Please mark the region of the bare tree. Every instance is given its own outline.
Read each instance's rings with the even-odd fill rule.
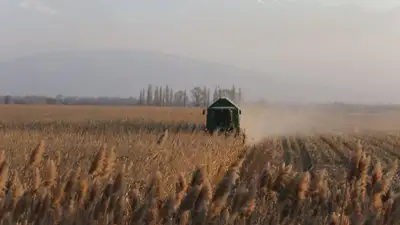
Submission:
[[[203,90],[199,87],[198,86],[194,87],[191,91],[191,94],[194,106],[198,107],[201,106],[203,97],[204,97]]]
[[[147,105],[151,105],[153,102],[153,96],[152,85],[150,84],[148,85],[147,94],[147,99],[146,101]]]

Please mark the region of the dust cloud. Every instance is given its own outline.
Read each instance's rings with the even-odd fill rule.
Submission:
[[[350,112],[340,107],[317,107],[319,106],[283,107],[272,106],[266,107],[260,107],[242,106],[241,126],[245,131],[248,144],[255,144],[261,141],[266,137],[299,135],[334,134],[344,134],[372,132],[396,132],[400,131],[400,110],[390,111],[384,110],[379,112],[367,111],[360,108],[356,108]]]
[[[315,120],[315,114],[286,109],[272,108],[264,108],[246,107],[242,109],[241,127],[245,130],[247,138],[248,144],[255,144],[257,143],[267,136],[282,136],[291,135],[299,133],[310,133],[316,130],[317,124]]]

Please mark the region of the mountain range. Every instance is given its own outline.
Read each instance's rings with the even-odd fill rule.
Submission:
[[[198,59],[155,52],[132,50],[76,50],[45,53],[17,58],[0,63],[0,95],[10,94],[15,95],[38,95],[55,96],[59,94],[66,96],[101,96],[118,97],[138,96],[141,88],[147,88],[148,84],[164,86],[168,85],[175,89],[192,88],[197,85],[210,87],[213,92],[213,87],[229,88],[233,85],[242,88],[245,99],[252,99],[256,100],[262,98],[272,101],[328,101],[338,94],[334,88],[321,82],[317,82],[313,79],[258,72],[220,63],[210,62]]]

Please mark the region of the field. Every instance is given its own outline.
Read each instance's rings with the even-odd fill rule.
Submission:
[[[355,110],[327,107],[256,109],[243,110],[243,124],[247,132],[246,139],[228,136],[206,135],[196,128],[205,121],[200,109],[137,107],[64,106],[29,106],[8,105],[0,107],[0,185],[3,189],[0,214],[2,224],[246,224],[400,224],[399,180],[397,160],[400,156],[400,109]]]

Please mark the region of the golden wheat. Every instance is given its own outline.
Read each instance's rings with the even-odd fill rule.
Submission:
[[[323,202],[330,204],[337,204],[337,195],[322,195],[318,192],[326,192],[323,185],[327,182],[335,186],[335,181],[330,179],[323,171],[319,175],[311,176],[309,172],[297,172],[292,170],[290,166],[282,165],[275,168],[268,167],[268,176],[262,170],[257,174],[241,174],[243,163],[243,154],[225,170],[225,174],[214,189],[212,187],[204,167],[199,167],[193,171],[191,181],[188,186],[183,175],[177,175],[176,191],[162,196],[162,174],[157,170],[147,184],[144,192],[140,193],[135,189],[130,189],[121,171],[114,174],[107,174],[105,179],[99,180],[89,175],[91,170],[83,171],[78,168],[71,170],[63,179],[57,173],[51,158],[47,167],[41,167],[42,171],[35,167],[33,175],[33,186],[32,190],[21,188],[27,185],[20,182],[17,171],[10,171],[11,176],[8,180],[6,195],[1,201],[1,221],[28,224],[32,223],[51,224],[55,223],[122,224],[134,223],[139,224],[190,224],[227,223],[232,224],[253,223],[263,224],[273,221],[277,223],[326,224],[354,224],[358,221],[383,224],[392,220],[393,209],[398,209],[398,198],[394,196],[386,196],[397,161],[382,177],[379,163],[373,169],[371,175],[361,172],[370,166],[367,159],[364,166],[358,166],[358,171],[353,171],[356,166],[347,172],[359,174],[353,181],[352,191],[354,195],[345,200],[351,202],[343,212],[339,206],[325,208]],[[277,203],[263,201],[266,192],[272,192],[279,196]],[[241,183],[239,178],[244,175],[256,177],[249,183]],[[40,182],[40,171],[51,175],[47,182]],[[49,184],[53,182],[55,176],[59,179],[54,189]],[[359,190],[370,190],[369,194],[364,196]],[[265,176],[275,177],[267,182]],[[98,161],[100,157],[95,157],[92,162]],[[363,157],[359,160],[351,161],[361,163]],[[31,152],[36,155],[37,147]],[[97,152],[104,152],[103,148]],[[296,207],[289,207],[294,203]]]
[[[7,126],[1,130],[0,143],[3,149],[0,153],[0,224],[197,224],[396,224],[400,223],[400,198],[397,172],[398,168],[396,153],[386,146],[400,146],[400,137],[388,134],[384,138],[366,136],[355,136],[308,137],[304,139],[294,138],[269,137],[255,146],[246,146],[241,139],[216,135],[212,136],[187,128],[179,130],[170,129],[173,123],[180,123],[165,114],[154,130],[148,118],[136,127],[139,116],[125,120],[96,112],[95,120],[88,123],[79,120],[84,117],[69,106],[65,111],[57,109],[60,115],[50,122],[32,122],[33,118],[12,122],[4,122]],[[293,164],[283,164],[283,145],[286,140],[295,149],[286,149],[291,158],[301,162]],[[311,158],[313,164],[310,170],[304,171],[303,160],[309,163]],[[198,111],[190,110],[181,118],[187,118]],[[75,115],[59,116],[71,109]],[[188,123],[203,122],[198,119],[187,119]],[[302,152],[308,152],[310,157],[303,156]],[[157,113],[161,116],[170,109]],[[387,144],[379,147],[382,141]]]

